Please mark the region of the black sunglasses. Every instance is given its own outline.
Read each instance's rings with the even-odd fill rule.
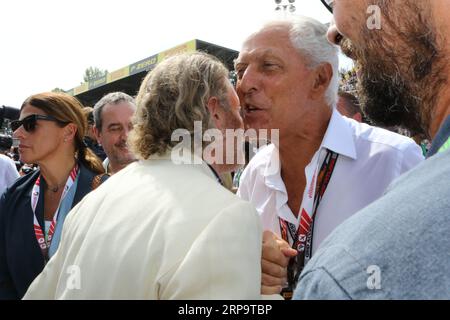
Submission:
[[[70,122],[65,122],[57,119],[51,116],[45,115],[39,115],[35,114],[33,115],[28,116],[21,120],[17,120],[13,121],[10,123],[12,131],[16,131],[22,125],[26,132],[32,132],[35,130],[36,126],[37,120],[41,120],[52,121],[56,122],[62,125],[66,125]]]
[[[332,13],[333,13],[333,4],[334,0],[320,0],[328,10],[329,11]]]

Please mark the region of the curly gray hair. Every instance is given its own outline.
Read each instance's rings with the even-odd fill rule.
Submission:
[[[228,108],[227,99],[227,81],[229,70],[216,58],[206,53],[196,52],[173,56],[158,64],[156,68],[149,73],[142,83],[137,98],[137,110],[133,120],[135,129],[130,133],[129,142],[133,151],[138,157],[146,159],[153,154],[163,154],[176,145],[178,141],[171,141],[172,133],[178,129],[187,129],[193,138],[195,121],[201,121],[203,131],[212,127],[207,107],[208,100],[212,97],[217,97],[223,107]]]

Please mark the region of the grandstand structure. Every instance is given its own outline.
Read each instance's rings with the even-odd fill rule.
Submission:
[[[151,70],[160,62],[172,55],[180,53],[199,51],[206,52],[215,56],[225,64],[229,70],[233,70],[233,63],[238,55],[238,51],[200,40],[195,39],[177,46],[168,50],[155,54],[112,72],[107,73],[106,75],[81,84],[81,85],[65,92],[80,100],[86,106],[92,106],[106,94],[110,92],[121,91],[133,96],[137,94],[140,84],[147,73]]]

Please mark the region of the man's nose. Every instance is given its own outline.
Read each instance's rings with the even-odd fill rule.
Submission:
[[[127,130],[124,128],[122,128],[118,133],[118,135],[116,132],[116,135],[120,141],[122,141],[126,140],[127,136]]]
[[[339,45],[343,37],[338,30],[335,24],[333,23],[332,23],[329,28],[327,32],[327,38],[330,43],[337,45]]]
[[[241,77],[237,82],[237,92],[240,94],[248,94],[253,92],[257,90],[258,86],[258,75],[256,71],[251,67],[249,65],[243,73]]]
[[[121,132],[121,137],[125,139],[126,140],[129,134],[133,128],[128,126],[124,126],[122,131]]]

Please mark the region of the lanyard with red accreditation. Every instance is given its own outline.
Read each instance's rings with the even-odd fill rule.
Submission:
[[[50,247],[52,239],[55,229],[57,221],[60,206],[63,200],[76,179],[78,174],[78,165],[76,164],[70,173],[62,193],[60,201],[52,220],[49,230],[46,236],[39,223],[35,212],[40,192],[40,182],[41,176],[39,176],[34,185],[32,190],[31,199],[31,205],[34,216],[34,232],[45,261],[49,260],[48,259],[48,251]]]
[[[288,236],[288,231],[293,241],[292,248],[296,249],[299,252],[296,258],[291,260],[296,262],[296,270],[290,270],[295,274],[293,279],[290,279],[290,285],[292,286],[296,284],[299,276],[305,265],[311,257],[312,251],[312,242],[314,227],[314,220],[317,210],[329,183],[338,158],[338,154],[327,149],[327,153],[321,167],[316,180],[316,172],[314,173],[312,183],[316,182],[314,200],[312,208],[312,213],[310,216],[302,205],[299,227],[297,228],[293,224],[288,222],[281,218],[279,218],[282,239],[289,243]]]

